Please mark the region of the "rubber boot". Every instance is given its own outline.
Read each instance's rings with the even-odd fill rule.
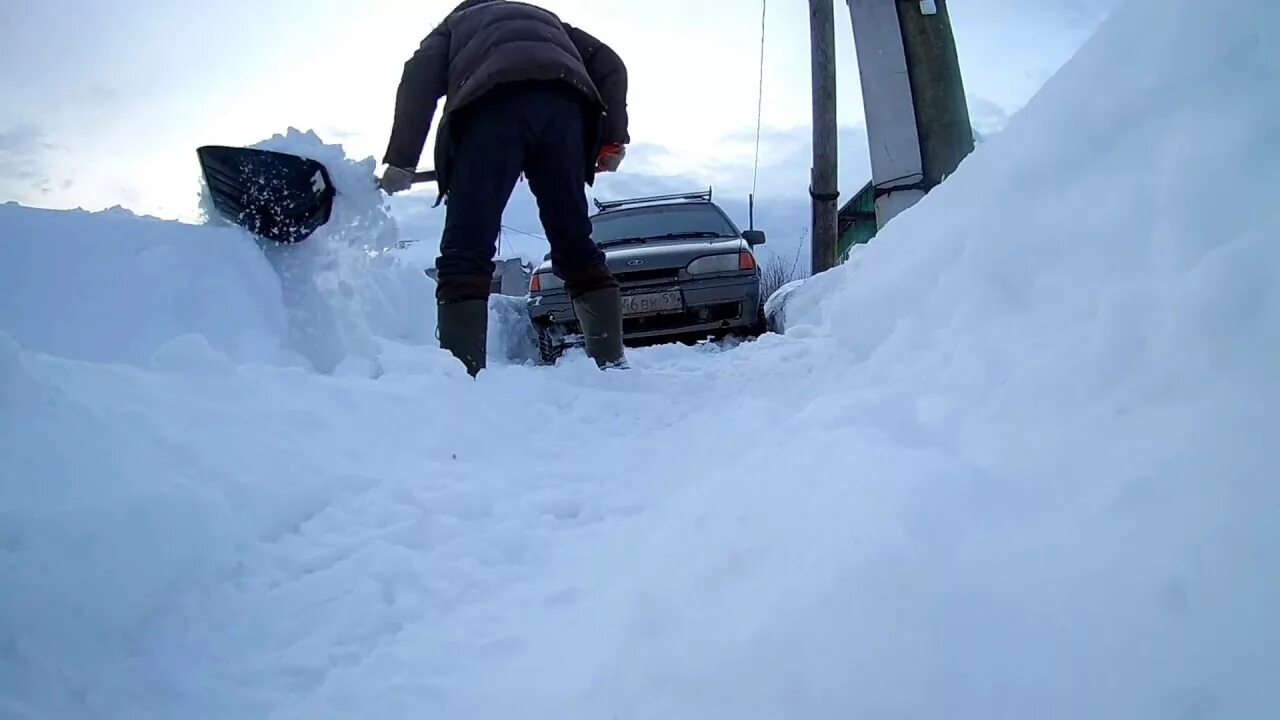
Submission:
[[[449,351],[464,364],[469,374],[474,377],[485,368],[487,348],[488,302],[483,300],[465,300],[438,304],[438,334],[441,347]]]
[[[624,369],[628,367],[625,356],[623,341],[621,295],[617,286],[588,292],[574,299],[573,303],[585,340],[587,354],[603,369]]]

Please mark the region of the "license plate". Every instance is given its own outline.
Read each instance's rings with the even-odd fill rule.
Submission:
[[[677,290],[658,293],[631,295],[622,297],[622,304],[623,314],[628,316],[660,313],[670,311],[678,311],[683,309],[683,302],[681,293]]]

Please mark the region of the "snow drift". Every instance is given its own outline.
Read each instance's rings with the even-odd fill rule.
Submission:
[[[4,229],[0,267],[0,327],[24,348],[66,358],[95,362],[146,365],[157,350],[172,338],[195,334],[236,361],[279,362],[286,325],[276,280],[255,247],[227,229],[190,227],[151,218],[140,218],[125,210],[96,213],[35,210],[10,204],[0,206],[0,224]]]
[[[405,340],[412,313],[429,313],[429,296],[366,304],[400,272],[393,252],[347,254],[313,298],[336,288],[357,300],[336,346],[359,360],[376,357],[377,372],[328,373],[289,333],[308,300],[291,307],[278,266],[222,239],[227,232],[134,218],[1,208],[0,369],[0,714],[7,717],[540,718],[1262,718],[1280,714],[1280,485],[1280,454],[1267,432],[1280,421],[1280,287],[1272,189],[1280,185],[1280,54],[1264,33],[1280,23],[1273,3],[1130,0],[1015,119],[915,210],[898,218],[849,264],[795,288],[787,304],[788,333],[732,349],[660,347],[634,353],[635,372],[602,374],[576,355],[554,369],[495,364],[474,383],[427,339]],[[344,254],[370,237],[357,231],[334,241]],[[84,257],[106,266],[111,282],[84,268]],[[191,279],[193,263],[220,283]]]

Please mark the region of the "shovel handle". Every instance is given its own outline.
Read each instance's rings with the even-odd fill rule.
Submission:
[[[429,170],[427,171],[421,171],[413,173],[412,180],[413,184],[436,182],[438,178],[437,172],[433,170]]]

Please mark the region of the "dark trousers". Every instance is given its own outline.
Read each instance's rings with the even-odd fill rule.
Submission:
[[[558,82],[502,84],[452,117],[450,174],[445,225],[437,267],[438,281],[437,295],[440,302],[488,298],[503,212],[522,172],[538,204],[541,222],[549,243],[553,268],[573,296],[616,284],[605,263],[604,255],[592,241],[585,189],[588,160],[584,131],[585,107],[575,90]]]

